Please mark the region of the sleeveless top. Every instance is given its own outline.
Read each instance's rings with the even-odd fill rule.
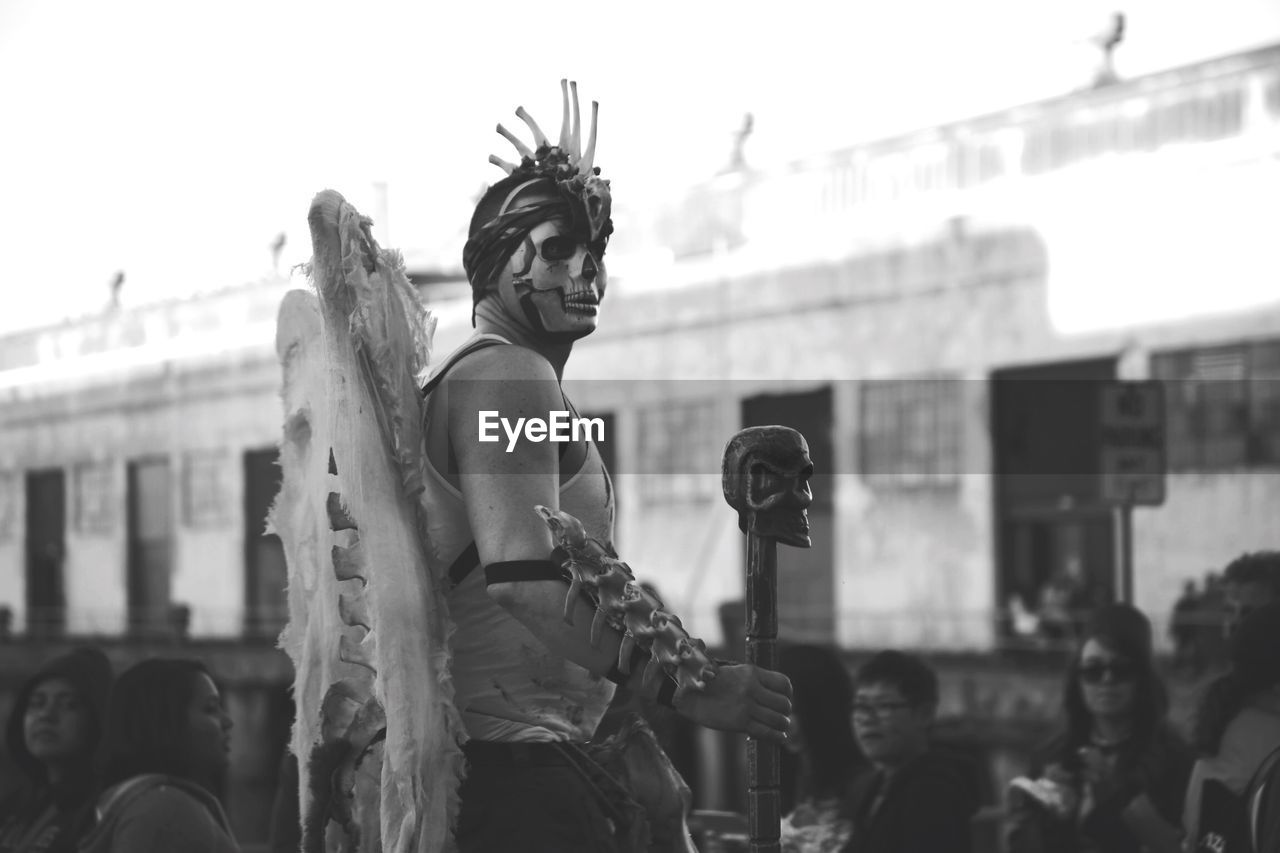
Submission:
[[[492,741],[589,741],[613,696],[614,684],[551,652],[533,633],[488,596],[483,569],[476,565],[446,597],[454,627],[451,642],[454,699],[470,739]],[[427,561],[434,576],[443,578],[459,555],[475,541],[461,494],[428,459],[423,500],[431,551]],[[588,439],[587,455],[580,469],[559,487],[560,508],[581,520],[589,536],[611,543],[614,508],[611,482],[595,445]],[[428,387],[483,338],[502,345],[511,343],[497,335],[483,335],[468,342],[432,372]]]

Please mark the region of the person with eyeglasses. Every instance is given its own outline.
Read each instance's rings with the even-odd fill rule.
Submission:
[[[931,737],[939,696],[937,675],[918,657],[890,649],[872,656],[857,672],[850,717],[856,741],[871,767],[854,781],[852,793],[853,832],[842,853],[968,853],[971,849],[971,821],[979,806],[976,783],[962,762],[931,747]]]
[[[1269,853],[1280,848],[1280,754],[1280,601],[1255,608],[1237,625],[1232,635],[1230,670],[1211,682],[1197,710],[1193,741],[1199,752],[1187,789],[1181,824],[1193,850],[1206,849],[1200,845],[1214,846],[1214,837],[1224,842],[1227,853],[1242,850]],[[1246,835],[1263,835],[1264,824],[1269,824],[1270,839],[1245,842]]]
[[[1088,620],[1079,649],[1069,667],[1064,690],[1065,729],[1033,754],[1029,776],[1016,779],[1011,787],[1006,839],[1009,853],[1139,853],[1150,846],[1164,847],[1177,820],[1193,761],[1191,747],[1167,722],[1167,692],[1153,665],[1152,628],[1147,616],[1128,604],[1113,604],[1096,610]]]

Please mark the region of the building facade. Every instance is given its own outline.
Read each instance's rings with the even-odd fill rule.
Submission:
[[[1119,516],[1098,496],[1098,384],[1116,379],[1165,379],[1169,473],[1163,505],[1133,510],[1134,600],[1154,614],[1167,614],[1181,586],[1244,550],[1273,545],[1280,506],[1280,263],[1270,250],[1280,181],[1280,49],[1271,47],[817,156],[782,168],[721,174],[668,213],[670,262],[614,260],[602,329],[580,344],[565,381],[583,413],[604,417],[619,499],[619,544],[625,556],[704,637],[720,638],[720,605],[742,596],[743,539],[719,491],[720,452],[729,435],[747,423],[789,423],[807,435],[815,462],[812,548],[781,555],[784,633],[853,647],[890,645],[982,651],[1001,643],[1012,609],[1035,610],[1055,579],[1074,585],[1077,602],[1108,599],[1117,587]],[[273,458],[281,420],[273,317],[289,281],[270,280],[193,299],[109,313],[0,339],[0,598],[13,634],[273,636],[283,621],[283,565],[276,542],[259,534],[279,476]],[[444,353],[470,333],[466,294],[430,298],[440,322],[435,351]]]

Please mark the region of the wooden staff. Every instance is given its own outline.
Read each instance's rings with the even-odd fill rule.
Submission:
[[[813,470],[804,438],[799,432],[780,425],[747,428],[734,435],[726,446],[722,468],[724,498],[739,512],[739,526],[748,537],[746,581],[746,655],[749,663],[768,670],[777,670],[777,542],[809,548],[807,510],[812,498],[808,482]],[[780,853],[780,751],[776,742],[747,737],[747,803],[751,853]]]

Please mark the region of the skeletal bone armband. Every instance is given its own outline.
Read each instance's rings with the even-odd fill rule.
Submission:
[[[678,617],[662,609],[662,603],[637,583],[630,568],[600,542],[587,536],[581,522],[570,514],[536,505],[536,510],[549,527],[556,542],[551,558],[567,572],[570,586],[565,602],[564,619],[572,625],[574,600],[585,590],[597,608],[590,634],[592,646],[598,646],[605,624],[611,625],[622,632],[623,638],[616,667],[618,673],[625,677],[643,657],[633,654],[639,648],[648,657],[642,680],[646,687],[665,674],[674,684],[673,705],[687,689],[702,690],[717,673],[717,664],[707,655],[704,641],[693,638],[685,631]]]

